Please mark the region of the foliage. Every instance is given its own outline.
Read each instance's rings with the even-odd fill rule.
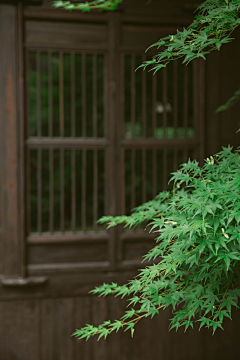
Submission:
[[[240,0],[205,0],[197,10],[197,14],[188,28],[181,31],[178,30],[176,34],[167,36],[161,39],[156,43],[150,46],[147,50],[153,47],[157,47],[157,49],[162,49],[162,51],[156,55],[150,60],[144,62],[140,67],[145,68],[149,66],[155,72],[167,66],[170,61],[183,58],[183,63],[187,64],[191,61],[197,58],[201,58],[206,59],[205,55],[214,50],[219,50],[223,44],[231,42],[234,39],[230,37],[232,33],[240,24],[239,12],[240,8]],[[89,2],[79,3],[74,3],[67,1],[59,0],[61,1],[53,1],[53,6],[63,8],[67,10],[75,10],[88,11],[96,9],[101,10],[114,10],[124,0],[97,0]],[[225,104],[217,109],[218,112],[223,111],[229,108],[239,100],[239,89]]]
[[[151,65],[155,72],[166,66],[170,61],[175,59],[184,58],[183,63],[187,64],[191,61],[197,58],[207,59],[204,56],[213,50],[220,50],[222,45],[233,40],[230,36],[233,31],[240,23],[239,12],[240,4],[240,0],[207,0],[198,8],[198,12],[190,26],[182,31],[177,31],[177,34],[165,37],[149,47],[156,46],[158,49],[163,47],[163,51],[154,56],[152,60],[146,62],[141,66],[145,67]]]
[[[107,222],[109,228],[121,223],[130,228],[140,224],[148,222],[149,231],[156,232],[156,246],[145,255],[145,260],[153,260],[153,264],[141,270],[138,276],[133,280],[121,286],[115,283],[102,285],[91,292],[100,296],[112,295],[124,297],[129,296],[129,308],[122,318],[113,322],[107,321],[97,327],[87,325],[74,333],[75,337],[88,339],[94,335],[106,338],[109,334],[122,328],[130,330],[133,335],[135,325],[140,319],[158,314],[160,310],[172,305],[175,314],[171,320],[170,328],[193,327],[194,323],[199,322],[199,329],[204,326],[212,327],[214,333],[218,327],[222,328],[222,322],[225,317],[231,318],[231,306],[237,307],[238,299],[240,295],[239,283],[240,269],[239,263],[240,257],[240,149],[233,153],[230,145],[216,155],[205,160],[205,165],[201,168],[196,160],[181,165],[180,169],[173,174],[174,187],[172,192],[162,192],[153,200],[136,208],[131,216],[105,217],[98,221]]]
[[[204,59],[206,54],[213,50],[219,50],[223,44],[234,40],[230,36],[233,31],[240,23],[239,15],[240,5],[240,0],[207,0],[198,8],[198,12],[190,26],[182,31],[177,31],[176,34],[167,36],[161,39],[150,47],[164,48],[160,53],[154,56],[152,60],[147,61],[141,66],[145,67],[151,65],[153,70],[157,71],[166,66],[171,60],[185,57],[183,63],[188,63],[193,60],[200,57]],[[91,9],[110,10],[114,10],[122,0],[96,0],[91,2],[77,3],[73,3],[69,1],[53,1],[54,7],[63,7],[68,10],[72,10],[77,9],[83,11],[90,11]]]

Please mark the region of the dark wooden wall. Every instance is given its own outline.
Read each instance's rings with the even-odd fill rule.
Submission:
[[[125,302],[118,299],[106,298],[100,299],[87,295],[88,290],[105,281],[117,281],[122,282],[132,277],[134,272],[121,271],[114,273],[108,271],[91,273],[86,270],[67,274],[53,274],[45,285],[30,287],[8,287],[0,285],[0,360],[73,360],[77,359],[90,360],[134,360],[151,359],[178,360],[227,359],[234,360],[239,358],[240,311],[233,311],[233,321],[227,320],[224,332],[218,330],[214,337],[205,329],[200,332],[191,330],[184,334],[181,330],[177,333],[168,331],[168,320],[171,315],[167,309],[152,320],[146,319],[139,323],[133,339],[126,333],[112,334],[107,341],[92,339],[88,342],[79,341],[69,335],[76,329],[88,323],[98,324],[103,320],[117,318],[123,314]],[[16,5],[0,5],[0,218],[0,259],[1,279],[11,276],[25,276],[25,269],[20,265],[25,263],[21,245],[24,214],[21,213],[20,199],[22,195],[18,160],[21,149],[21,137],[18,129],[21,113],[21,70],[17,61],[20,39],[16,30],[18,13]],[[232,144],[238,146],[240,137],[234,133],[238,129],[240,105],[236,105],[227,114],[215,115],[215,109],[226,100],[239,85],[240,72],[239,63],[240,35],[238,31],[238,40],[224,47],[220,53],[211,54],[206,63],[205,114],[205,156],[219,151],[222,145]],[[185,10],[190,6],[184,6],[184,1],[161,1],[161,6],[155,0],[146,8],[144,0],[139,1],[125,0],[122,10],[129,14],[137,13],[144,19],[145,14],[152,15],[154,21],[161,21],[166,25],[169,21],[173,24],[177,23],[186,24],[190,22],[192,16]],[[42,6],[38,7],[39,11],[50,9],[49,1],[44,1]],[[30,12],[37,9],[33,6],[29,6],[24,9]],[[10,46],[13,50],[7,51]]]
[[[233,34],[235,40],[231,43],[222,47],[221,51],[212,53],[208,57],[206,63],[206,69],[205,106],[206,110],[205,131],[205,157],[220,151],[222,146],[228,146],[228,143],[236,148],[240,145],[240,134],[235,132],[240,128],[240,120],[239,118],[240,106],[239,102],[227,111],[223,112],[217,114],[215,111],[219,106],[226,103],[226,102],[239,87],[240,71],[239,65],[240,49],[240,30],[238,27]]]
[[[116,299],[100,299],[92,297],[66,297],[57,299],[51,298],[36,300],[6,301],[0,303],[0,353],[1,359],[8,360],[134,360],[148,359],[181,360],[216,360],[235,360],[239,359],[239,329],[240,311],[234,311],[233,315],[234,321],[227,320],[224,331],[217,331],[214,336],[206,329],[200,331],[194,330],[189,330],[185,333],[181,330],[168,332],[168,320],[171,314],[167,309],[151,320],[147,319],[140,322],[132,339],[129,333],[121,333],[109,335],[108,341],[92,339],[88,342],[76,340],[70,336],[74,328],[78,328],[86,323],[98,324],[105,319],[115,318],[123,313],[123,301]]]

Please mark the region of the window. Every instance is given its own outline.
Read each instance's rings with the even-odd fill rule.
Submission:
[[[52,23],[29,20],[26,24],[26,66],[27,82],[26,87],[27,109],[26,132],[26,184],[28,261],[30,271],[34,272],[50,269],[55,272],[60,269],[103,268],[130,267],[140,263],[141,257],[152,244],[152,236],[140,230],[124,231],[121,227],[107,232],[106,227],[95,222],[104,214],[130,213],[131,209],[152,198],[160,191],[169,189],[168,181],[172,172],[177,169],[178,165],[190,157],[199,157],[202,146],[201,133],[201,120],[198,110],[201,99],[202,63],[197,61],[186,67],[177,61],[155,75],[150,72],[135,69],[147,58],[144,54],[146,40],[152,43],[161,30],[154,28],[116,24],[120,29],[119,40],[113,47],[107,35],[108,24],[64,23]],[[112,73],[115,80],[115,102],[110,98],[113,84]],[[115,117],[110,114],[114,106]],[[112,58],[119,59],[112,63]],[[42,31],[48,32],[42,36]]]

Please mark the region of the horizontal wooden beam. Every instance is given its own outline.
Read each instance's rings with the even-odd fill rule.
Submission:
[[[85,242],[89,243],[89,242],[93,243],[101,241],[107,241],[110,239],[110,235],[106,232],[104,233],[98,233],[100,234],[93,233],[73,234],[55,235],[57,234],[50,235],[44,234],[40,236],[38,235],[32,235],[28,236],[27,241],[28,244],[33,244],[31,245],[38,244],[55,244],[64,243],[68,244],[73,243],[85,243]]]
[[[27,146],[32,149],[41,147],[42,148],[74,148],[72,147],[80,148],[78,147],[91,148],[106,147],[110,145],[110,141],[106,139],[98,139],[66,138],[36,138],[30,137],[26,142]]]
[[[40,5],[42,4],[42,0],[0,0],[0,4],[4,4],[4,3],[9,5],[10,4],[16,4],[23,3],[23,5]]]
[[[46,277],[30,277],[26,278],[18,277],[3,277],[1,281],[2,285],[6,287],[27,287],[32,286],[43,285],[47,282],[48,278]]]
[[[130,139],[122,140],[121,143],[122,146],[130,148],[134,147],[138,147],[145,148],[143,147],[156,148],[162,148],[160,147],[169,148],[175,147],[186,148],[190,148],[195,146],[199,144],[199,140],[191,139],[156,139],[148,138],[143,139],[137,138],[139,139]]]
[[[11,287],[11,291],[7,286],[0,286],[0,300],[34,299],[41,298],[52,298],[65,297],[77,296],[87,295],[89,291],[105,282],[106,283],[116,282],[120,284],[123,284],[137,275],[137,271],[130,270],[121,271],[113,273],[107,269],[98,268],[92,271],[81,269],[81,274],[79,269],[72,269],[72,273],[66,274],[64,269],[63,272],[54,270],[55,274],[54,276],[50,276],[47,282],[41,286],[33,286],[17,287],[15,286]],[[43,269],[38,270],[36,269],[29,269],[29,277],[43,277]],[[50,275],[50,270],[45,271]],[[38,275],[33,275],[33,273],[38,273]]]

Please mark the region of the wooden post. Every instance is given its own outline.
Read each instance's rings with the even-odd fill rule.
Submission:
[[[23,281],[26,276],[25,247],[25,213],[24,209],[25,205],[24,184],[24,137],[23,74],[22,35],[22,6],[20,2],[16,5],[12,4],[0,4],[0,51],[1,55],[0,72],[0,130],[1,137],[0,141],[1,145],[0,180],[2,223],[2,231],[0,232],[2,273],[3,275],[2,284],[7,286],[22,285],[29,285],[29,281]],[[38,279],[37,282],[46,281],[43,279]]]
[[[1,205],[3,217],[2,252],[3,274],[6,276],[13,276],[22,275],[20,250],[21,246],[20,238],[21,236],[20,223],[20,194],[21,182],[19,178],[19,130],[18,85],[18,68],[17,64],[18,54],[18,41],[17,32],[18,26],[17,5],[0,5],[0,52],[5,56],[1,56],[0,79],[1,96],[0,115],[2,152],[1,156],[2,160],[1,164],[2,188],[2,203]]]

